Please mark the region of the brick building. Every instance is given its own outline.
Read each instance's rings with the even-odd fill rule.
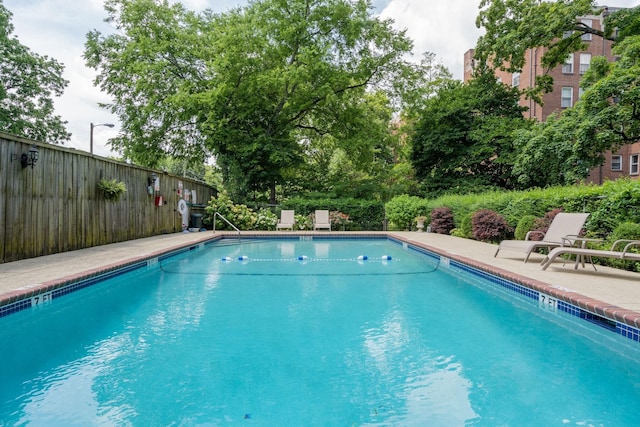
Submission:
[[[549,48],[543,47],[527,50],[523,69],[518,73],[511,73],[504,71],[496,70],[497,77],[504,83],[524,89],[532,87],[535,83],[536,76],[547,74],[553,78],[554,84],[553,91],[543,96],[543,105],[536,104],[533,100],[522,98],[520,105],[528,107],[528,111],[524,112],[525,117],[543,121],[551,114],[573,106],[581,96],[580,80],[585,71],[589,68],[593,56],[604,56],[613,61],[612,48],[612,42],[590,34],[584,34],[583,39],[587,44],[586,50],[572,53],[564,64],[548,71],[541,64],[541,58]],[[639,173],[640,142],[623,147],[615,153],[609,152],[605,153],[605,161],[601,166],[590,171],[587,181],[599,184],[608,179],[615,179],[626,176],[638,179]],[[620,8],[607,7],[602,15],[592,15],[579,18],[583,23],[597,30],[602,30],[605,16],[609,13],[614,12]],[[474,50],[472,49],[464,53],[464,81],[471,79],[475,67]]]

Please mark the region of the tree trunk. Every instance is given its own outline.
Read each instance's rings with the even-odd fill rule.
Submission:
[[[275,183],[271,185],[270,192],[270,204],[272,205],[276,205],[276,185]]]

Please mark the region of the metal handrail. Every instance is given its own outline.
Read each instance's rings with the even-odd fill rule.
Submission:
[[[239,236],[239,240],[241,240],[241,234],[240,230],[223,216],[218,212],[216,211],[213,218],[213,233],[215,233],[216,229],[216,216],[218,216],[223,220],[230,226],[237,231]]]

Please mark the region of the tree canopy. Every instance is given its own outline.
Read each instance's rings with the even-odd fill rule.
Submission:
[[[71,138],[66,130],[65,123],[60,116],[54,114],[53,96],[61,96],[68,83],[62,76],[64,66],[52,58],[36,54],[12,35],[14,28],[11,22],[12,13],[0,2],[0,70],[0,130],[27,138],[50,143],[63,143]]]
[[[424,190],[433,196],[447,191],[454,192],[476,191],[488,188],[514,188],[515,184],[511,171],[516,152],[512,140],[513,131],[529,125],[522,116],[523,108],[518,105],[519,92],[496,81],[492,74],[483,74],[465,84],[452,81],[429,100],[416,126],[411,157],[416,176],[421,180]]]
[[[474,55],[482,64],[487,64],[512,72],[519,72],[525,63],[527,50],[541,47],[545,48],[541,64],[547,71],[565,62],[569,54],[583,49],[586,45],[582,35],[589,34],[613,40],[615,35],[613,31],[615,27],[606,21],[605,30],[597,30],[577,18],[604,13],[604,9],[596,5],[595,0],[544,1],[539,0],[481,0],[480,11],[476,20],[476,25],[485,30],[485,34],[479,38]],[[539,101],[540,94],[552,90],[553,80],[547,73],[536,76],[536,86],[527,94]]]
[[[382,91],[391,103],[402,102],[402,92],[415,88],[421,77],[419,67],[406,61],[403,57],[411,51],[412,43],[403,33],[393,30],[390,22],[373,18],[369,0],[255,0],[244,7],[217,14],[208,11],[198,14],[164,0],[106,0],[105,7],[117,33],[106,35],[93,31],[87,35],[85,55],[88,65],[99,71],[95,82],[115,100],[107,107],[121,118],[121,136],[111,142],[134,161],[151,166],[167,155],[200,159],[213,155],[228,181],[243,192],[270,190],[274,200],[276,184],[281,184],[304,160],[304,142],[312,138],[330,139],[353,161],[370,154],[367,120],[372,111],[366,97],[373,91]]]
[[[554,2],[531,0],[514,2],[501,0],[483,0],[477,23],[488,30],[479,41],[476,54],[484,63],[490,62],[510,71],[520,71],[524,62],[526,49],[542,46],[547,49],[542,64],[550,69],[563,63],[568,54],[584,48],[583,34],[587,33],[614,41],[613,54],[617,60],[611,61],[602,56],[592,58],[590,67],[581,80],[582,95],[574,106],[530,128],[521,129],[515,133],[514,143],[518,152],[513,171],[520,187],[572,184],[586,177],[591,169],[602,164],[604,153],[608,150],[616,151],[620,146],[640,140],[640,94],[638,90],[640,71],[640,7],[610,11],[597,7],[593,1],[581,0]],[[580,21],[582,17],[606,12],[603,30],[594,30]],[[538,81],[539,87],[528,95],[550,90],[552,80],[542,75]]]

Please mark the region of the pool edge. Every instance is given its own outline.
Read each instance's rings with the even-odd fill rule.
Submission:
[[[460,263],[471,268],[527,288],[550,296],[592,314],[635,329],[632,334],[636,337],[640,335],[636,330],[640,328],[640,313],[631,309],[627,309],[586,296],[574,291],[564,290],[539,280],[528,277],[460,255],[390,232],[337,232],[250,232],[242,235],[253,238],[289,238],[296,239],[301,237],[330,238],[384,238],[399,241]],[[120,274],[125,271],[145,266],[149,260],[174,255],[182,251],[192,249],[204,244],[209,244],[224,238],[233,238],[237,236],[223,233],[212,235],[207,233],[200,238],[185,243],[177,244],[134,257],[45,282],[22,287],[0,295],[0,318],[30,307],[32,298],[40,295],[47,294],[80,282],[89,281],[96,282],[105,279],[108,274]]]

